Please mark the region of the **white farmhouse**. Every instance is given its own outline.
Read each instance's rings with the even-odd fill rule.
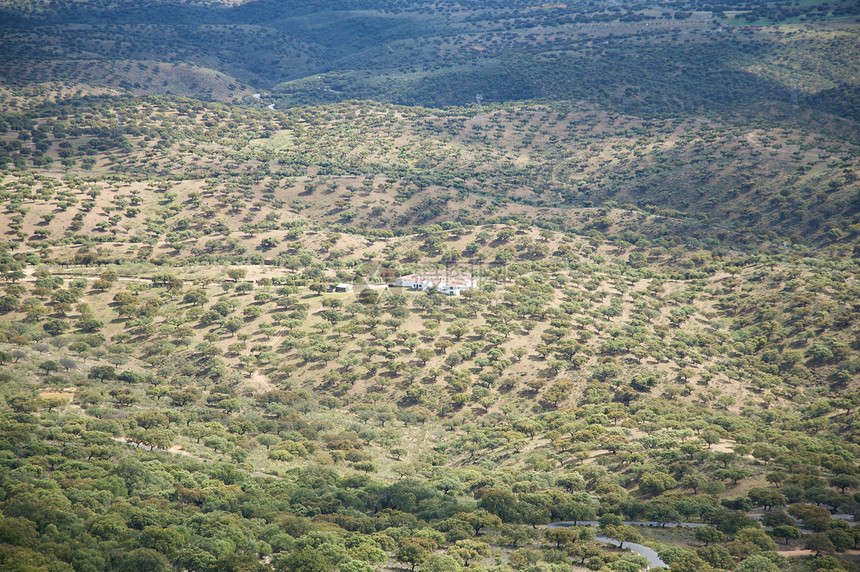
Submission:
[[[394,286],[408,288],[415,291],[425,291],[434,287],[438,292],[449,295],[459,296],[461,292],[477,287],[477,280],[469,273],[453,270],[439,270],[422,272],[398,277],[395,281]]]

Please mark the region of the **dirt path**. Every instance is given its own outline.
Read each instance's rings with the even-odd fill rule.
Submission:
[[[274,391],[277,388],[261,370],[255,370],[248,381],[248,385],[255,390],[262,392]],[[287,329],[283,327],[275,336],[269,344],[270,347],[274,350],[278,345]]]
[[[183,455],[205,463],[210,462],[209,460],[195,455],[183,449],[181,446],[175,445],[166,450],[152,447],[144,444],[136,444],[123,437],[113,437],[112,439],[117,442],[132,446],[148,451],[155,451],[168,452]]]
[[[155,448],[142,444],[135,444],[122,437],[112,437],[114,441],[133,446],[148,451],[152,451],[152,450],[171,453],[185,456],[204,463],[209,463],[211,460],[197,456],[185,450],[180,445],[174,445],[166,450]],[[276,479],[281,479],[282,477],[277,475],[258,471],[254,471],[250,473],[252,476],[273,478]]]
[[[275,386],[271,383],[266,375],[259,370],[255,370],[251,376],[249,383],[250,387],[261,392],[266,392],[274,390]]]
[[[276,335],[272,340],[269,346],[275,349],[275,348],[282,338],[284,333],[286,330],[286,328],[282,328]]]
[[[811,550],[803,549],[779,549],[779,555],[786,557],[794,557],[811,556],[815,554],[815,552]],[[860,550],[853,549],[849,549],[837,554],[844,555],[850,555],[855,556],[860,555]]]

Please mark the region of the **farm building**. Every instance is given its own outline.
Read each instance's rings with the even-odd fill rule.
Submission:
[[[477,287],[477,281],[470,273],[452,270],[440,270],[416,273],[398,277],[395,281],[394,286],[408,288],[417,291],[425,291],[434,287],[440,293],[457,296],[463,291]]]

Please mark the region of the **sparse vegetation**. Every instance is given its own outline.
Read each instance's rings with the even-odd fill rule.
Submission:
[[[287,16],[270,2],[151,3],[158,22],[108,2],[41,3],[3,2],[0,135],[0,215],[5,223],[0,264],[0,568],[14,570],[528,571],[643,570],[648,560],[626,550],[631,542],[649,545],[673,571],[854,570],[860,532],[858,271],[856,8],[852,3],[676,4],[546,5],[328,3],[326,16],[299,2]],[[472,271],[479,285],[457,297],[390,287],[401,274],[446,267]]]

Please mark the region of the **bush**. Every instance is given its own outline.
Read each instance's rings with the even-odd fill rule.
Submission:
[[[129,371],[125,371],[116,375],[116,380],[123,381],[129,383],[141,383],[145,381],[144,377],[140,374],[135,372]]]

